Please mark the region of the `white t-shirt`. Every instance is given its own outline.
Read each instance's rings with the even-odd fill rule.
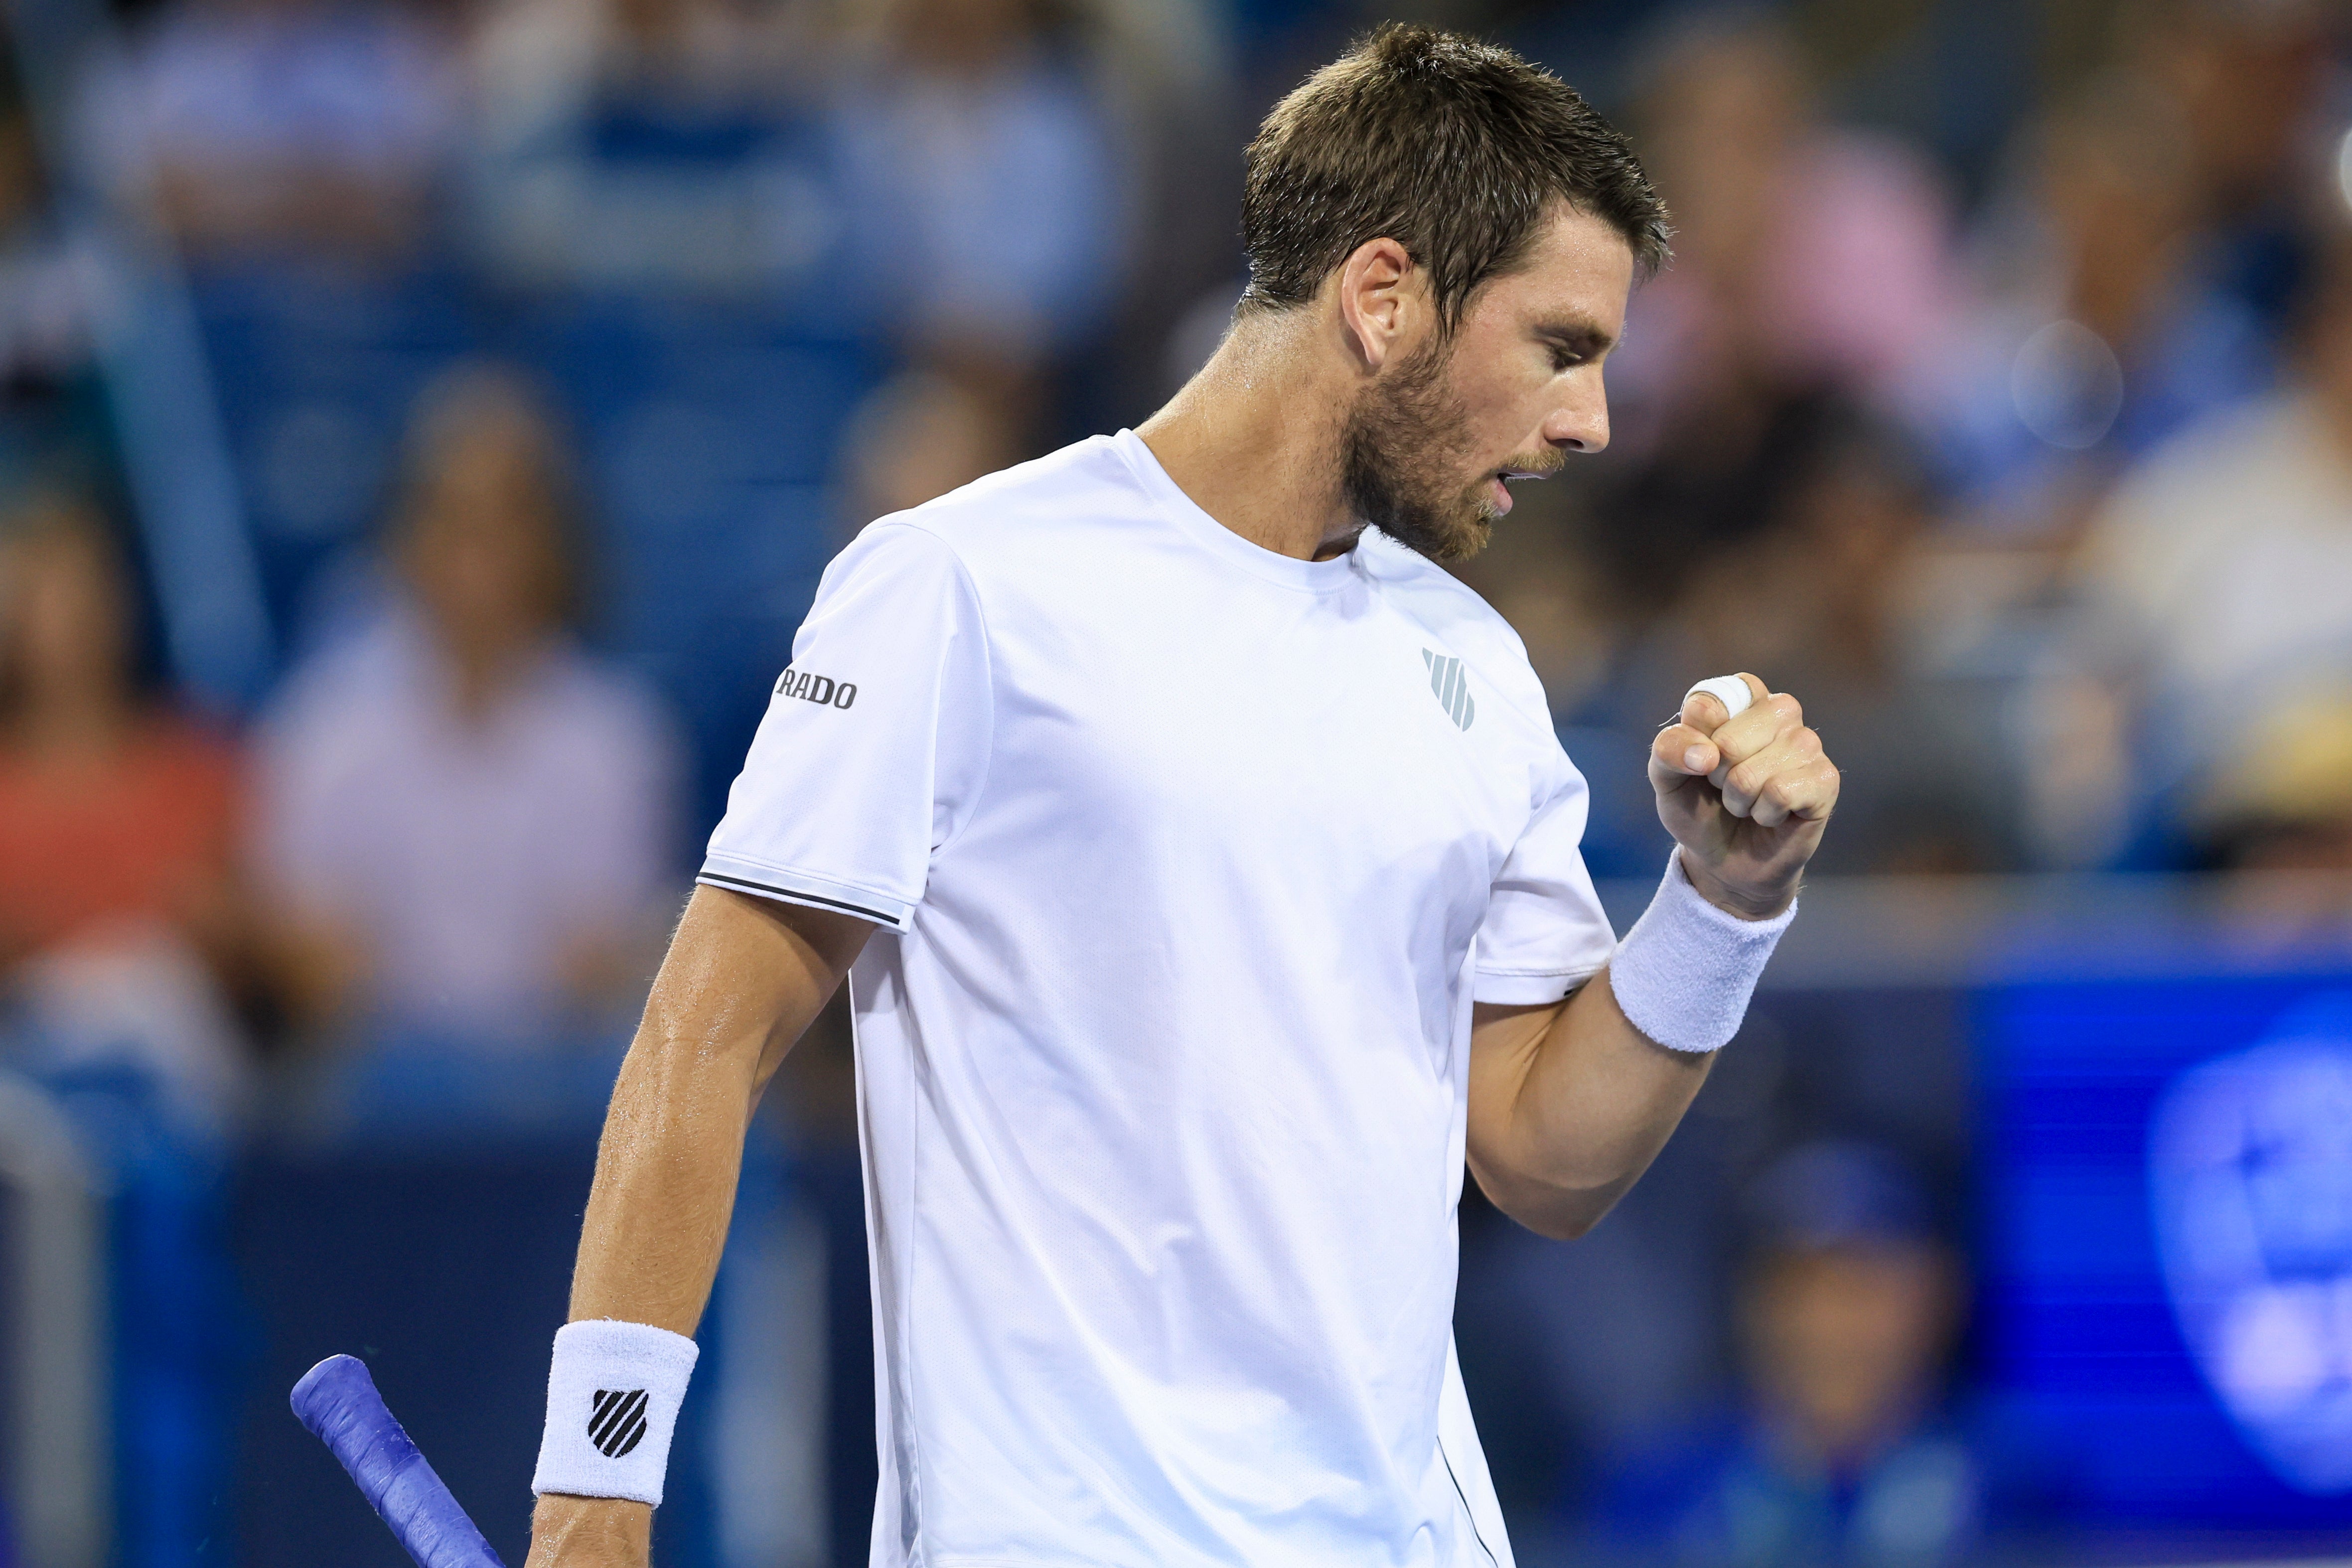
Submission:
[[[1090,440],[871,526],[830,567],[709,850],[703,882],[861,915],[883,925],[853,970],[875,1291],[882,1476],[872,1562],[891,1568],[1058,1568],[1508,1563],[1508,1549],[1451,1351],[1471,1001],[1553,1002],[1602,966],[1614,943],[1578,852],[1587,802],[1517,636],[1475,595],[1419,557],[1370,531],[1347,557],[1307,563],[1250,544],[1192,505],[1133,433]]]

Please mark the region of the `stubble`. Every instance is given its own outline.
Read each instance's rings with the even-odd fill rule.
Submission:
[[[1342,483],[1345,498],[1355,516],[1409,548],[1441,563],[1455,563],[1475,555],[1490,538],[1496,510],[1483,494],[1484,481],[1465,487],[1459,477],[1471,455],[1468,413],[1449,383],[1450,345],[1432,340],[1391,372],[1366,388],[1348,417],[1342,438]]]

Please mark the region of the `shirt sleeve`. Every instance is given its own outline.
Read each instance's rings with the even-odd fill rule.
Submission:
[[[1492,887],[1487,916],[1477,939],[1474,997],[1477,1002],[1507,1005],[1540,1005],[1558,1001],[1604,967],[1616,944],[1580,851],[1589,807],[1586,783],[1563,753],[1556,754],[1558,778],[1509,853]]]
[[[945,542],[920,527],[887,520],[870,527],[829,566],[737,780],[697,880],[734,891],[855,915],[904,932],[924,892],[931,856],[961,831],[984,779],[992,720],[988,658],[980,605],[960,559]]]

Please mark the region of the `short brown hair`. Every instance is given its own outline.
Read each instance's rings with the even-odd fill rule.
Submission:
[[[1665,265],[1671,234],[1665,210],[1625,139],[1559,78],[1498,46],[1420,26],[1390,23],[1366,36],[1341,57],[1313,74],[1276,106],[1247,151],[1243,228],[1251,273],[1241,311],[1286,308],[1306,302],[1358,246],[1376,237],[1392,238],[1426,271],[1443,329],[1450,331],[1479,286],[1518,263],[1556,201],[1601,218],[1622,234],[1644,275]]]

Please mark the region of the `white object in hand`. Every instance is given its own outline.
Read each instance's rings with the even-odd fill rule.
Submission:
[[[1713,695],[1725,704],[1728,717],[1737,716],[1753,704],[1752,693],[1747,682],[1738,674],[1715,677],[1697,683],[1687,691],[1683,703],[1686,707],[1691,696],[1703,693]]]

